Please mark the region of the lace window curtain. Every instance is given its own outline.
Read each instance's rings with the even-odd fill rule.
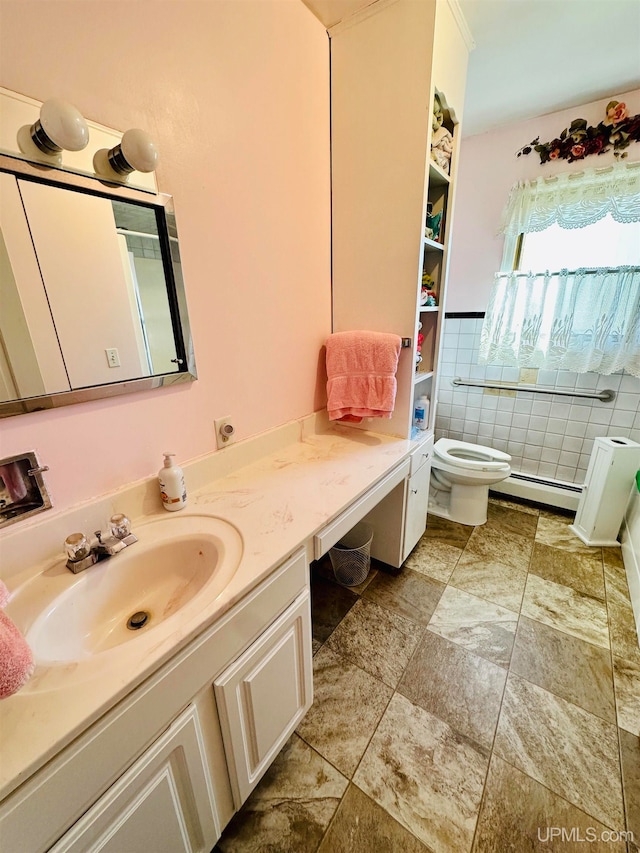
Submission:
[[[481,364],[570,370],[577,373],[594,372],[606,375],[624,369],[640,378],[640,266],[622,266],[615,268],[585,269],[522,273],[516,272],[496,274],[482,330],[479,360]],[[507,238],[545,229],[555,223],[566,229],[581,228],[599,221],[609,213],[619,223],[640,222],[640,163],[618,163],[610,167],[563,174],[514,185],[504,212],[501,230]]]
[[[555,223],[566,229],[582,228],[598,221],[610,213],[614,220],[621,223],[640,222],[640,162],[629,163],[619,163],[603,169],[589,169],[576,173],[564,173],[547,178],[543,177],[514,185],[504,211],[500,231],[507,236],[515,237],[522,233],[541,231]]]
[[[577,373],[594,372],[606,375],[623,369],[640,378],[640,266],[626,266],[612,269],[603,268],[552,273],[500,273],[496,275],[482,331],[479,358],[480,364],[487,364],[569,370]]]

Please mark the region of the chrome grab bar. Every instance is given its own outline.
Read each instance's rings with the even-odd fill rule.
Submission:
[[[592,392],[575,390],[559,390],[555,388],[549,388],[533,385],[524,385],[491,383],[480,380],[463,379],[459,377],[452,379],[452,384],[456,386],[466,386],[477,387],[501,390],[522,391],[534,393],[595,399],[605,402],[610,402],[614,400],[616,396],[616,392],[610,389],[606,389],[598,392]]]

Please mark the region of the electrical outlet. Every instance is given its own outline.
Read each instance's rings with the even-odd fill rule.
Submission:
[[[105,350],[106,355],[108,364],[110,368],[120,367],[119,353],[117,348],[110,348]]]
[[[235,427],[231,416],[227,416],[214,421],[216,434],[217,448],[221,449],[235,442]]]

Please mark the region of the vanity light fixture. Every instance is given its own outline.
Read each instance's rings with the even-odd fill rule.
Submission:
[[[157,147],[149,134],[140,129],[130,129],[123,134],[121,142],[110,150],[104,149],[98,150],[94,156],[93,163],[95,172],[98,177],[106,180],[119,182],[126,181],[129,175],[134,171],[147,173],[155,170],[159,157]]]
[[[17,140],[20,151],[30,159],[48,162],[55,166],[61,164],[61,150],[79,151],[85,148],[89,141],[89,131],[85,120],[77,108],[68,102],[61,99],[50,99],[42,104],[38,120],[32,126],[24,125],[18,131]]]

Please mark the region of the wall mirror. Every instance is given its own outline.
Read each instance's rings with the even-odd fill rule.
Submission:
[[[39,166],[0,154],[0,418],[192,380],[196,375],[174,214],[170,197],[103,183],[98,180]]]

